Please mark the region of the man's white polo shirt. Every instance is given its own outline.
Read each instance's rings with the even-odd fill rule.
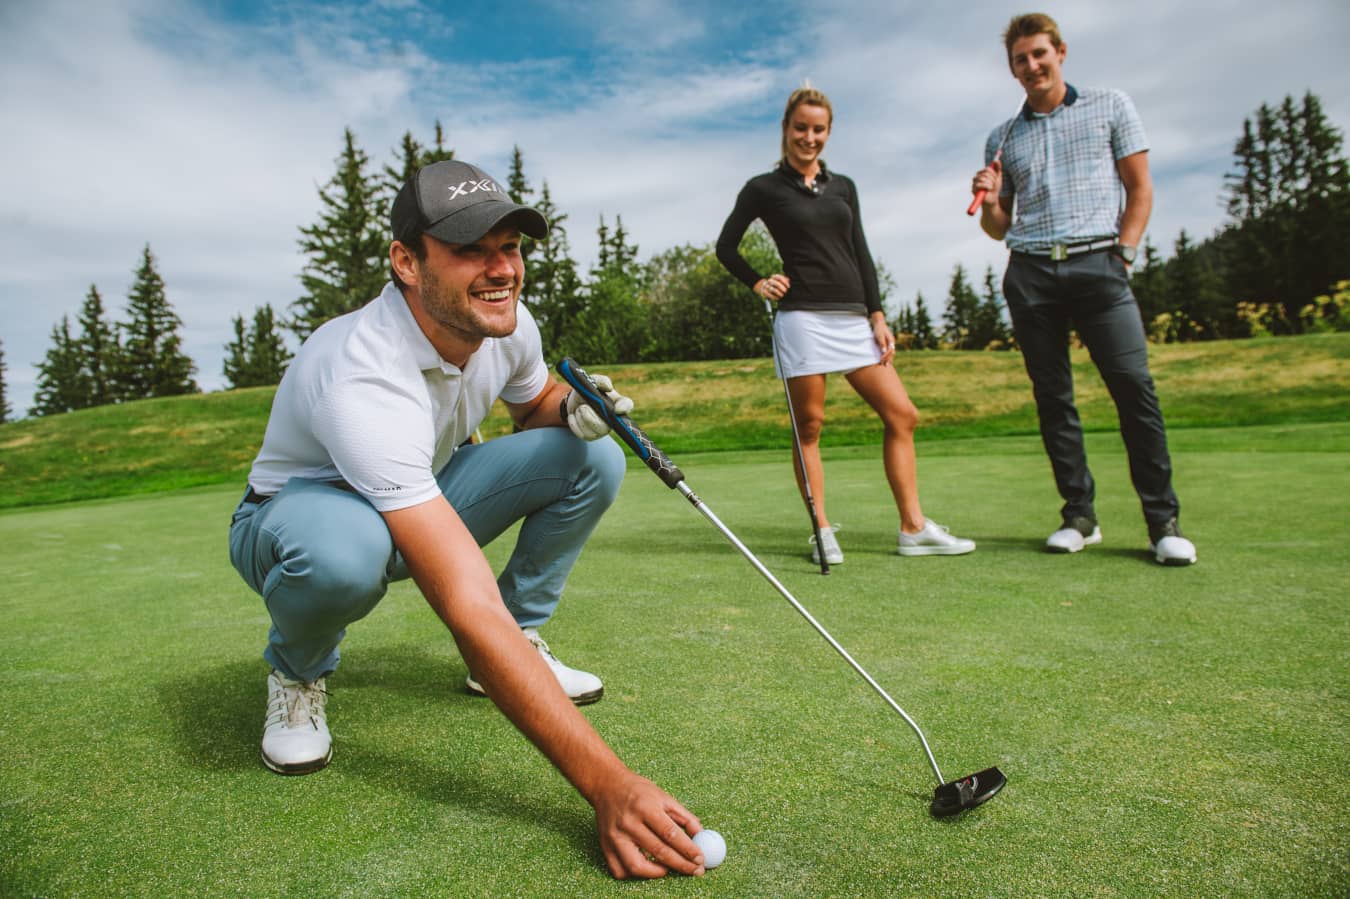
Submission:
[[[509,403],[529,403],[550,384],[537,327],[525,305],[518,303],[518,325],[512,336],[485,339],[463,370],[443,360],[416,323],[400,291],[390,282],[378,297],[359,310],[326,322],[304,342],[277,389],[262,447],[254,462],[248,482],[260,494],[275,494],[293,477],[315,480],[343,480],[381,512],[414,506],[441,494],[435,476],[487,415],[497,397]]]

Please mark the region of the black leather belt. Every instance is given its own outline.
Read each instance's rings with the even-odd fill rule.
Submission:
[[[1048,258],[1053,261],[1063,261],[1072,256],[1110,250],[1117,245],[1117,238],[1111,237],[1098,240],[1069,244],[1056,243],[1043,252],[1013,251],[1022,255],[1042,259]]]
[[[275,494],[263,494],[259,493],[250,485],[243,501],[247,503],[261,505],[272,499]],[[356,489],[344,481],[339,480],[335,481],[328,481],[322,482],[323,484],[353,493],[357,493]]]

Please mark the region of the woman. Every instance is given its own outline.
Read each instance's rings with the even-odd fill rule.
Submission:
[[[791,94],[782,121],[782,158],[776,168],[745,183],[717,241],[717,257],[729,271],[762,297],[779,305],[773,324],[781,376],[786,379],[799,434],[800,464],[795,470],[800,489],[806,477],[821,527],[820,544],[811,553],[817,564],[821,550],[830,565],[844,561],[834,526],[828,526],[819,446],[828,372],[843,372],[849,383],[878,414],[884,424],[883,453],[886,476],[899,514],[898,553],[905,556],[965,554],[975,550],[975,542],[957,537],[924,516],[918,497],[914,438],[918,414],[892,364],[896,345],[884,317],[875,268],[864,237],[855,185],[848,177],[829,171],[821,157],[832,127],[832,107],[823,93],[806,85]],[[739,253],[739,243],[750,223],[761,218],[774,240],[786,271],[761,277]]]

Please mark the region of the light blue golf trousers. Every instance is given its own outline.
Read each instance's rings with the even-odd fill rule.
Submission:
[[[241,502],[233,515],[229,538],[231,562],[251,588],[263,597],[272,621],[264,657],[279,672],[307,683],[336,670],[347,625],[367,615],[384,596],[389,582],[410,576],[381,516],[365,499],[341,486],[294,478],[278,494],[261,502]],[[549,427],[529,430],[458,449],[437,477],[441,490],[480,546],[485,546],[518,521],[523,522],[512,554],[497,582],[508,610],[522,627],[542,626],[554,613],[568,577],[587,539],[618,493],[626,465],[622,451],[610,437],[587,443],[563,428]]]

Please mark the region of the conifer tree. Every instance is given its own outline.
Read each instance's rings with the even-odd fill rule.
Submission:
[[[277,331],[274,311],[269,303],[256,308],[251,329],[246,329],[242,316],[235,316],[233,320],[235,339],[226,346],[226,356],[223,366],[224,373],[231,389],[246,387],[273,385],[279,383],[292,356]]]
[[[1010,333],[1003,316],[1004,305],[992,266],[987,266],[984,278],[984,292],[975,313],[972,330],[971,349],[1010,349]]]
[[[559,358],[562,335],[580,310],[582,282],[577,270],[577,262],[571,257],[566,224],[567,215],[559,211],[552,199],[547,180],[541,185],[540,200],[535,206],[550,225],[548,235],[537,243],[537,251],[527,258],[522,298],[529,306],[540,329],[545,359]]]
[[[963,266],[957,263],[949,288],[943,322],[943,340],[954,349],[965,349],[980,348],[974,345],[974,331],[979,304],[979,298],[969,283]]]
[[[4,359],[3,342],[0,342],[0,424],[10,421],[12,408],[8,398],[6,386],[6,377],[7,371]]]
[[[914,349],[936,349],[938,345],[938,339],[925,301],[921,292],[917,292],[914,310]]]
[[[253,385],[249,381],[248,364],[249,340],[242,315],[235,315],[232,320],[235,339],[226,345],[222,368],[229,390]]]
[[[361,307],[379,294],[388,278],[387,259],[388,246],[386,204],[382,201],[379,179],[367,173],[368,157],[357,145],[352,130],[344,129],[344,147],[337,161],[338,171],[320,192],[322,211],[318,222],[300,229],[303,236],[297,243],[308,258],[300,278],[306,293],[292,304],[295,314],[287,325],[303,340],[323,322]]]
[[[118,354],[122,351],[115,330],[106,317],[102,299],[95,285],[91,285],[80,312],[79,321],[82,330],[79,340],[83,353],[83,363],[88,379],[90,406],[109,404],[117,401],[116,374],[119,368]]]
[[[34,402],[28,413],[34,416],[44,416],[63,413],[88,406],[89,390],[78,341],[71,337],[69,316],[63,316],[59,324],[53,327],[51,336],[53,344],[48,350],[43,362],[39,363]]]
[[[199,392],[194,378],[196,364],[183,352],[179,328],[183,324],[167,300],[164,281],[155,268],[155,260],[147,243],[129,295],[127,309],[128,321],[120,325],[126,336],[118,357],[115,393],[121,400],[178,395]]]
[[[530,186],[524,171],[523,156],[519,147],[514,145],[507,180],[507,192],[512,202],[523,205],[532,205],[531,198],[534,192]],[[521,242],[521,252],[526,264],[526,271],[529,272],[531,257],[537,248],[535,242],[527,238]]]

